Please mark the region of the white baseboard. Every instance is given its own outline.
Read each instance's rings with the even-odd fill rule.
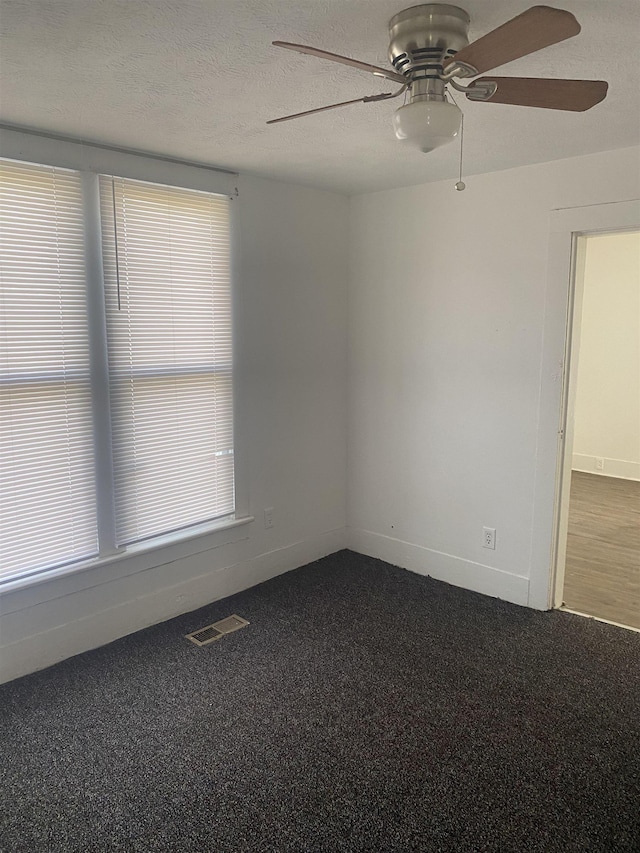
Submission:
[[[528,578],[504,572],[485,565],[467,560],[373,532],[359,529],[347,528],[346,547],[354,551],[371,556],[422,575],[429,576],[444,582],[505,600],[517,604],[526,606],[528,601],[529,583]]]
[[[572,469],[580,472],[598,474],[598,475],[640,481],[640,462],[614,459],[603,457],[599,457],[585,454],[573,453],[572,458]],[[602,463],[602,468],[597,468],[597,461],[600,458]]]
[[[341,528],[224,567],[203,569],[212,558],[212,552],[201,553],[161,566],[150,567],[131,576],[114,578],[99,587],[81,588],[49,601],[41,601],[3,615],[0,651],[0,683],[40,670],[73,656],[109,643],[122,637],[231,595],[345,548],[380,559],[413,572],[521,605],[527,605],[529,581],[524,577],[369,531]],[[178,583],[172,582],[177,576],[184,579]],[[5,642],[10,637],[18,637],[15,641]]]
[[[106,644],[127,635],[234,594],[344,548],[344,527],[216,570],[212,568],[194,576],[193,566],[203,566],[201,554],[173,563],[171,575],[166,574],[166,566],[150,568],[131,577],[113,580],[114,587],[106,597],[103,586],[100,594],[104,600],[116,601],[102,610],[97,603],[96,588],[79,590],[54,600],[40,603],[2,616],[2,640],[17,635],[19,639],[0,646],[0,683],[43,669],[70,657]],[[167,584],[167,578],[187,577],[183,582]],[[41,633],[33,628],[38,624],[49,625]],[[200,559],[200,564],[188,561]]]

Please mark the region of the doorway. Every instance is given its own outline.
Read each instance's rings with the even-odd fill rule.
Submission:
[[[545,294],[544,325],[539,398],[528,603],[531,607],[542,610],[561,607],[563,602],[565,561],[570,483],[570,454],[564,450],[573,447],[566,432],[572,421],[568,416],[571,371],[572,333],[576,292],[575,283],[581,280],[578,271],[582,258],[579,249],[582,244],[580,237],[595,234],[640,230],[640,199],[630,199],[625,201],[610,201],[578,207],[553,209],[550,214],[547,279]]]
[[[556,591],[560,602],[566,609],[640,630],[640,230],[585,235],[576,238],[574,292],[568,365],[564,457],[562,467],[562,494],[557,554],[558,581],[563,577],[562,588]]]

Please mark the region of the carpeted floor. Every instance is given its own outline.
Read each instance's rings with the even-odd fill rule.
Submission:
[[[487,851],[525,853],[640,851],[640,634],[567,614],[534,612],[455,588],[345,551],[245,592],[0,688],[1,787],[0,842],[1,853],[151,853],[324,852]],[[196,648],[183,635],[235,611],[252,625],[206,647]]]

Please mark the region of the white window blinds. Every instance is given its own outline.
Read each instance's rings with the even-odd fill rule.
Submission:
[[[81,187],[78,174],[60,169],[0,161],[0,576],[59,565],[97,553],[94,476]]]
[[[117,544],[128,543],[232,513],[234,501],[231,311],[229,248],[229,199],[221,196],[118,178],[101,177],[100,186],[116,512]]]

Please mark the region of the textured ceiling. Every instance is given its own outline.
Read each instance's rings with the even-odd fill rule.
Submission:
[[[179,157],[250,173],[351,193],[456,177],[459,153],[457,142],[426,155],[403,147],[394,137],[390,118],[397,102],[360,104],[267,128],[266,119],[388,90],[389,84],[363,72],[271,47],[272,39],[301,42],[377,64],[387,64],[387,23],[391,16],[412,3],[408,0],[273,0],[0,0],[0,122]],[[501,75],[606,79],[611,83],[607,99],[587,113],[570,113],[459,101],[465,112],[465,169],[466,175],[639,144],[640,135],[640,0],[567,0],[560,4],[574,13],[583,27],[580,36],[500,68]],[[532,5],[536,0],[459,0],[471,17],[471,41]]]

